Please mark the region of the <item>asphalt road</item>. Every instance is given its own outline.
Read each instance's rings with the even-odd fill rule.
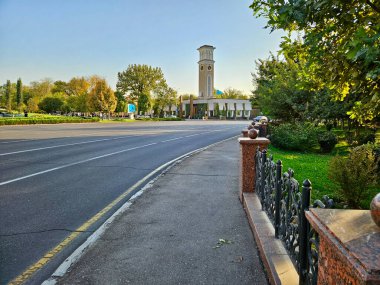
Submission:
[[[187,121],[183,122],[144,122],[124,124],[72,124],[0,127],[0,284],[8,284],[12,279],[29,284],[39,284],[50,276],[55,269],[68,256],[97,228],[127,200],[134,194],[129,194],[98,218],[97,214],[138,181],[163,164],[190,151],[239,134],[247,122],[211,121]]]

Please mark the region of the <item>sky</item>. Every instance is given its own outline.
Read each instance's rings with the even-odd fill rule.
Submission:
[[[249,6],[252,0],[32,0],[0,0],[0,84],[4,84],[8,79],[14,82],[20,77],[25,85],[46,78],[69,81],[72,77],[98,75],[104,77],[112,88],[116,89],[117,73],[127,69],[129,64],[145,64],[161,68],[169,86],[177,90],[179,94],[198,94],[198,67],[199,53],[196,49],[203,45],[214,45],[215,75],[215,89],[235,88],[249,95],[253,88],[251,72],[255,71],[255,61],[260,58],[268,58],[271,52],[277,51],[283,33],[264,29],[267,20],[255,18]]]

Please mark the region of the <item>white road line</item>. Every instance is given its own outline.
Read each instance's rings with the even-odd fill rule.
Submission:
[[[184,136],[176,138],[165,140],[161,141],[162,143],[167,142],[168,142],[181,139],[200,135],[207,133],[217,132],[222,131],[227,129],[231,129],[229,128],[225,128],[223,129],[214,130],[210,131],[207,131],[200,133]]]
[[[94,157],[84,160],[68,164],[53,168],[49,169],[39,172],[24,176],[10,180],[6,181],[0,183],[0,186],[12,183],[18,181],[22,180],[39,175],[57,170],[80,164],[98,159],[102,158],[129,151],[142,148],[153,145],[158,144],[156,143],[151,143],[149,144],[148,144],[123,150],[106,154],[100,156]]]
[[[0,142],[0,144],[6,144],[20,142],[29,141],[31,140],[24,139],[22,140],[8,141],[4,142]]]
[[[126,137],[117,137],[115,138],[100,139],[96,140],[88,141],[75,143],[65,144],[58,145],[46,147],[37,148],[19,151],[4,153],[0,154],[0,156],[4,156],[13,154],[17,154],[22,153],[35,151],[40,150],[56,148],[68,146],[78,145],[90,143],[105,141],[114,140],[125,138]]]
[[[30,152],[41,150],[57,148],[62,147],[78,145],[86,144],[90,143],[106,141],[122,139],[126,137],[122,137],[110,138],[94,140],[82,142],[66,144],[56,145],[55,146],[43,147],[31,149],[24,150],[11,152],[5,153],[0,153],[0,156],[5,156],[15,154]],[[199,133],[186,136],[167,140],[161,141],[162,142],[167,142],[176,140],[189,137],[195,136],[206,133],[206,132],[201,132],[203,133]],[[207,134],[208,133],[212,132],[216,132],[224,130],[225,129],[218,129],[220,130],[207,131]],[[21,140],[17,141],[12,141],[14,142],[18,142],[25,141],[27,140]],[[12,143],[10,142],[1,142],[4,143]]]
[[[129,151],[142,148],[149,146],[158,144],[158,142],[154,142],[156,143],[152,143],[140,146],[127,149],[110,153],[103,155],[94,157],[80,161],[75,162],[56,167],[24,176],[9,180],[2,182],[0,182],[0,186],[8,184],[22,180],[32,177],[51,172],[57,170],[80,164],[98,159]],[[200,135],[205,133],[218,132],[229,128],[224,128],[226,129],[222,129],[204,132],[196,134],[189,135],[187,136],[170,139],[165,141],[160,141],[162,142],[166,142],[184,138]],[[90,143],[88,142],[81,142],[83,143],[68,144],[70,145],[74,145],[86,143]],[[40,148],[42,149],[58,147],[60,146],[51,146],[53,147]],[[118,139],[123,137],[118,137],[120,138],[112,138],[114,139]],[[110,139],[103,139],[106,140],[112,140]],[[28,152],[26,151],[20,151],[23,152]],[[99,141],[103,141],[101,140],[96,140]],[[31,151],[33,150],[29,150],[27,151]],[[94,142],[96,141],[91,141]],[[34,149],[37,150],[39,149]],[[19,152],[14,152],[17,153]],[[6,154],[1,154],[4,155]]]

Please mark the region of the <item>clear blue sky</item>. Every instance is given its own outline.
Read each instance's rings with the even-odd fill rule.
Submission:
[[[215,62],[215,87],[221,90],[230,87],[249,93],[252,88],[250,72],[255,70],[254,62],[259,58],[267,58],[270,51],[278,50],[281,34],[264,29],[265,19],[256,19],[249,8],[251,0],[21,0],[0,0],[0,83],[4,84],[8,78],[14,83],[20,76],[25,84],[48,77],[54,80],[69,80],[75,76],[87,76],[95,74],[105,77],[111,86],[115,88],[118,72],[126,69],[129,64],[146,64],[162,68],[168,84],[180,93],[198,93],[198,47],[206,44],[215,46],[214,56]]]

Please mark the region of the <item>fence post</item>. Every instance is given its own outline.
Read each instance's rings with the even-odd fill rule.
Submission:
[[[307,269],[309,268],[308,263],[307,253],[308,243],[308,222],[306,218],[305,211],[309,210],[311,189],[312,189],[310,180],[306,179],[303,183],[302,190],[302,197],[299,222],[299,268],[299,284],[302,285],[306,284]]]
[[[282,164],[281,160],[278,160],[276,166],[276,184],[275,203],[275,237],[277,238],[279,237],[280,217],[280,202],[281,198],[282,178],[281,180],[282,172]]]
[[[256,181],[256,163],[255,159],[256,155],[256,151],[258,147],[262,150],[267,148],[270,143],[268,139],[264,138],[260,138],[252,139],[248,137],[242,137],[238,139],[240,147],[240,163],[239,167],[240,171],[239,184],[239,197],[242,203],[243,201],[243,193],[248,192],[252,193],[259,190],[255,189]]]
[[[268,151],[264,150],[262,152],[262,157],[261,170],[260,168],[261,173],[261,177],[260,190],[259,188],[261,198],[262,210],[265,210],[265,195],[264,191],[266,179],[265,174],[265,165],[267,157],[267,152]]]

